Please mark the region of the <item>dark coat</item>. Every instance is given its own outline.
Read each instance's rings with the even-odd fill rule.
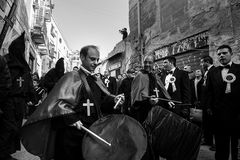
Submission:
[[[131,108],[131,112],[132,116],[136,119],[141,123],[145,120],[149,112],[153,106],[150,102],[149,99],[149,97],[155,95],[154,91],[152,91],[156,88],[160,91],[159,96],[159,98],[163,98],[170,99],[170,97],[165,88],[159,76],[155,75],[154,75],[143,70],[137,74],[132,83],[131,90],[131,104],[132,104]]]
[[[55,86],[48,96],[43,102],[31,116],[25,124],[22,130],[22,141],[24,145],[28,152],[41,156],[45,159],[50,159],[54,157],[54,150],[57,149],[56,153],[65,156],[66,150],[70,151],[70,157],[64,158],[62,159],[72,159],[71,157],[74,157],[74,159],[80,159],[81,155],[81,141],[85,132],[77,130],[76,128],[70,127],[71,124],[79,120],[81,120],[84,126],[89,127],[92,123],[98,119],[95,106],[91,107],[91,116],[87,116],[87,108],[82,105],[86,102],[89,98],[91,103],[94,102],[89,96],[86,92],[83,82],[80,77],[80,74],[84,74],[80,68],[79,73],[74,71],[66,73],[59,81]],[[112,107],[113,101],[113,97],[107,90],[105,86],[99,78],[95,81],[86,78],[92,91],[94,99],[99,102],[102,111],[107,109],[107,104]],[[56,148],[55,147],[56,145],[61,148]],[[55,139],[58,142],[54,143]],[[66,147],[65,149],[60,147]],[[59,155],[56,157],[57,159]]]
[[[103,83],[105,84],[107,88],[110,93],[116,95],[117,91],[117,85],[116,78],[110,76],[108,79],[108,77],[104,77],[103,79]],[[109,82],[107,85],[108,80]]]
[[[174,109],[170,109],[174,112],[185,118],[189,118],[189,106],[191,103],[191,96],[190,81],[188,75],[188,74],[186,71],[180,70],[177,68],[176,68],[173,74],[173,75],[176,79],[175,83],[176,87],[176,91],[174,92],[172,91],[171,84],[169,84],[168,91],[168,92],[173,100],[180,101],[184,104],[187,104],[185,105],[176,105]],[[164,86],[165,84],[165,80],[167,75],[164,75],[163,78]]]
[[[202,100],[202,91],[203,83],[204,81],[202,77],[201,80],[198,82],[197,87],[197,96],[199,97],[196,97],[195,90],[196,90],[195,87],[195,79],[190,80],[191,92],[191,104],[196,107],[200,107],[200,104]]]
[[[46,90],[48,94],[49,93],[58,81],[64,74],[64,59],[62,58],[60,58],[57,62],[55,66],[55,68],[53,68],[47,72],[47,73],[44,77],[43,82],[43,86]]]
[[[123,105],[123,111],[124,113],[128,113],[129,108],[130,110],[131,104],[131,86],[133,79],[133,77],[126,77],[126,78],[122,80],[121,85],[120,85],[118,90],[118,94],[122,94],[123,93],[125,97],[125,101]]]
[[[25,59],[25,43],[24,34],[26,33],[22,33],[19,37],[12,42],[9,47],[9,54],[5,55],[5,57],[7,61],[8,69],[9,67],[12,83],[12,85],[10,89],[9,95],[10,99],[9,104],[14,110],[14,120],[17,125],[17,128],[20,129],[22,125],[23,118],[26,112],[27,104],[27,102],[31,101],[31,102],[35,103],[36,100],[34,94],[33,84],[32,80],[30,67]],[[19,150],[20,148],[20,141],[19,136],[16,136],[11,139],[15,141],[15,150]]]
[[[227,84],[223,79],[221,73],[222,70],[221,67],[216,67],[208,76],[208,83],[207,88],[209,99],[207,103],[207,106],[212,109],[214,121],[214,128],[216,133],[221,134],[226,134],[230,135],[237,134],[239,135],[240,127],[240,111],[239,102],[240,80],[240,65],[232,63],[232,64],[228,72],[229,73],[231,73],[235,75],[236,79],[232,84],[231,82],[231,92],[229,93],[225,93],[226,88]]]
[[[5,58],[0,55],[0,105],[4,103],[3,102],[9,95],[8,96],[10,89],[11,85],[12,85],[10,72],[6,62]]]

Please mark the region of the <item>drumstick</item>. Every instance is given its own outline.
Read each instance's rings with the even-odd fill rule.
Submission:
[[[171,101],[172,102],[181,104],[183,102],[179,101],[168,99],[156,97],[157,99],[165,101],[169,101],[170,102]],[[153,98],[151,96],[147,96],[143,95],[143,97],[149,98]]]
[[[111,143],[108,142],[96,134],[90,130],[83,126],[81,126],[82,129],[86,131],[86,132],[90,134],[96,138],[110,147],[111,147]]]
[[[120,102],[122,98],[123,97],[120,97],[117,102],[113,108],[116,109]]]
[[[117,102],[113,108],[116,109],[119,104],[121,100],[121,98],[119,98]]]

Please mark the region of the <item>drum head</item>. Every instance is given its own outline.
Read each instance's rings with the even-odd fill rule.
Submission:
[[[93,124],[90,128],[91,132],[92,131],[110,143],[111,143],[111,147],[110,147],[103,143],[98,140],[91,135],[87,134],[84,137],[82,147],[83,157],[87,160],[140,160],[144,154],[146,150],[147,146],[147,138],[146,133],[142,126],[134,119],[128,116],[124,115],[110,115],[100,119]]]

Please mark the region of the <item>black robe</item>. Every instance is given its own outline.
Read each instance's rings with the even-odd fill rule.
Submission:
[[[57,159],[81,159],[81,143],[84,132],[75,128],[70,126],[73,123],[79,120],[81,120],[84,126],[89,127],[92,123],[98,119],[98,117],[95,106],[91,107],[91,116],[87,116],[87,108],[82,105],[86,102],[88,98],[92,104],[93,101],[86,92],[83,82],[80,77],[80,74],[84,74],[80,68],[79,73],[74,71],[66,74],[59,80],[53,89],[48,96],[32,115],[25,124],[22,130],[22,141],[27,151],[42,158],[46,159],[50,159],[54,157]],[[108,112],[114,104],[113,100],[113,96],[109,93],[100,79],[94,81],[88,78],[87,79],[90,87],[94,95],[96,101],[100,101],[99,104],[101,104],[101,111],[104,112],[104,111]],[[54,155],[55,149],[57,154]],[[56,145],[60,147],[55,148]]]
[[[15,147],[13,139],[16,135],[17,128],[15,119],[15,115],[13,106],[10,100],[9,93],[12,83],[10,75],[10,72],[8,68],[7,63],[4,57],[0,56],[0,159],[4,159],[8,157],[11,153],[15,152]]]
[[[23,34],[12,42],[9,47],[9,54],[5,55],[5,57],[7,61],[8,69],[9,67],[12,82],[12,86],[11,86],[9,94],[11,106],[14,110],[15,114],[14,118],[18,128],[19,129],[21,128],[24,116],[26,112],[27,106],[27,102],[31,101],[35,102],[34,92],[32,79],[31,75],[31,71],[25,59],[25,45],[24,32]],[[16,134],[19,135],[14,138],[11,139],[15,141],[15,150],[20,150],[20,140],[19,133]]]
[[[45,90],[46,88],[47,93],[49,93],[55,85],[60,78],[64,75],[64,63],[63,58],[60,58],[57,62],[55,66],[55,68],[53,68],[47,72],[48,73],[44,76],[43,81],[43,86]]]
[[[131,86],[133,79],[133,77],[126,77],[126,78],[122,80],[121,85],[120,85],[118,90],[118,94],[122,94],[123,93],[125,97],[125,101],[122,107],[123,107],[123,113],[128,114],[129,114],[129,112],[131,105]]]
[[[149,96],[156,95],[153,90],[156,88],[160,91],[158,95],[159,98],[163,98],[170,99],[170,97],[163,85],[163,84],[160,78],[156,75],[150,74],[152,73],[147,73],[147,72],[143,70],[137,74],[132,83],[131,90],[131,115],[141,123],[145,120],[149,112],[153,106],[151,105],[149,100]],[[158,105],[166,106],[165,102],[159,101]]]

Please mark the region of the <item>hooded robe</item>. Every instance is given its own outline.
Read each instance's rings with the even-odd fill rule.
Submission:
[[[20,129],[22,125],[24,114],[25,116],[27,106],[27,102],[31,101],[34,103],[35,101],[33,85],[31,74],[31,71],[28,64],[25,59],[25,41],[24,37],[25,33],[24,31],[22,34],[11,43],[8,50],[9,50],[9,54],[5,55],[5,57],[7,61],[8,68],[9,68],[12,81],[12,85],[10,89],[9,95],[11,102],[10,102],[11,107],[15,110],[15,114],[14,119],[17,125],[18,130]],[[19,130],[16,134],[18,135],[11,139],[16,141],[15,142],[15,149],[13,150],[20,150],[20,143]]]
[[[22,142],[27,151],[44,159],[59,158],[63,158],[66,151],[72,153],[68,156],[75,156],[73,155],[81,156],[81,141],[84,134],[82,130],[80,131],[76,129],[77,128],[69,126],[79,120],[82,122],[85,127],[88,127],[94,122],[98,119],[95,102],[96,101],[100,104],[102,112],[107,110],[114,105],[114,100],[113,96],[109,93],[100,79],[96,79],[94,80],[89,77],[80,69],[78,72],[74,71],[66,73],[56,84],[45,100],[43,102],[31,116],[25,124],[22,130]],[[90,87],[93,92],[94,102],[92,98],[91,99],[86,91],[84,84],[82,80],[81,76],[85,76]],[[91,115],[87,117],[87,107],[82,105],[90,98],[90,102],[94,104],[90,110]],[[73,149],[64,146],[74,146]],[[55,151],[58,155],[54,154]],[[71,159],[70,157],[66,159]]]
[[[148,97],[154,95],[157,97],[156,93],[153,91],[157,88],[159,91],[158,97],[161,98],[171,99],[168,93],[164,87],[162,82],[160,78],[156,75],[151,74],[153,73],[148,73],[147,71],[143,70],[137,74],[132,83],[131,92],[131,106],[132,104],[131,113],[132,113],[134,118],[135,118],[142,123],[146,118],[148,114],[148,113],[153,106],[150,104],[149,99]],[[161,102],[160,101],[158,105],[165,105],[165,103]]]

